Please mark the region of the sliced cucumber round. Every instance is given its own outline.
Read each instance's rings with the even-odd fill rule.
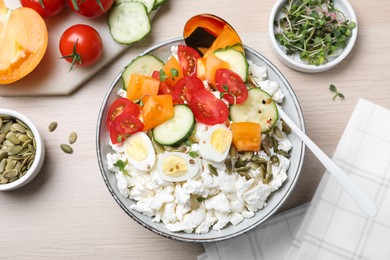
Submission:
[[[156,0],[115,0],[115,4],[120,4],[124,2],[129,2],[134,1],[139,2],[144,4],[147,9],[148,12],[150,13],[153,9],[155,5]]]
[[[187,105],[174,105],[174,116],[167,121],[156,127],[152,131],[153,137],[156,142],[161,145],[168,146],[177,146],[181,144],[187,140],[193,132],[195,125],[195,118],[192,111]]]
[[[214,52],[213,54],[230,65],[230,70],[231,70],[239,75],[244,82],[248,81],[247,80],[248,74],[248,63],[245,57],[242,52],[237,50],[235,46],[234,45],[223,49],[219,49]]]
[[[151,25],[150,18],[145,5],[139,2],[133,1],[123,2],[119,4],[112,7],[109,13],[107,22],[108,22],[109,29],[110,33],[114,40],[121,44],[130,44],[138,41],[145,37],[151,30]]]
[[[146,55],[140,56],[138,57],[133,60],[132,60],[130,64],[126,66],[125,70],[123,72],[121,77],[124,89],[127,89],[131,74],[137,73],[138,74],[146,75],[147,76],[151,76],[154,71],[156,70],[158,71],[163,68],[164,64],[162,61],[153,55],[149,54],[144,54]]]
[[[247,100],[243,103],[230,106],[230,119],[234,122],[252,122],[259,123],[261,127],[261,131],[264,133],[270,130],[277,121],[279,117],[278,111],[275,103],[270,95],[266,92],[262,90],[257,88],[253,88],[248,91],[248,96]]]

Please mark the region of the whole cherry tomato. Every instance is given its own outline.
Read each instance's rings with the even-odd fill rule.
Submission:
[[[43,18],[50,17],[58,14],[64,7],[66,3],[66,0],[20,0],[21,5],[24,7],[28,7],[33,9],[39,13]]]
[[[101,16],[107,12],[112,6],[114,2],[114,0],[67,0],[68,4],[73,11],[77,14],[84,17],[89,18],[95,18]]]
[[[78,24],[70,27],[63,33],[60,39],[59,47],[62,57],[72,64],[71,69],[73,69],[74,65],[83,66],[88,66],[96,62],[100,57],[103,51],[103,45],[102,40],[99,34],[95,29],[90,26],[82,24]]]

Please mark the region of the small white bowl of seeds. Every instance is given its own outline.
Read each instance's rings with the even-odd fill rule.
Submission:
[[[38,174],[42,167],[45,156],[45,147],[43,139],[35,126],[28,118],[18,112],[7,109],[0,109],[0,191],[13,190],[22,187],[31,181]]]

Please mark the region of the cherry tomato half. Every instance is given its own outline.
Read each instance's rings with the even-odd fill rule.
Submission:
[[[199,92],[206,90],[203,83],[199,78],[195,77],[190,76],[192,77],[185,77],[179,80],[176,84],[174,88],[174,93],[178,100],[177,100],[179,104],[189,104],[191,101],[193,96]]]
[[[228,106],[221,100],[214,96],[211,92],[205,91],[201,91],[192,97],[191,104],[190,102],[190,107],[193,112],[196,119],[200,122],[209,125],[213,125],[223,123],[228,119],[229,111]]]
[[[107,129],[110,130],[111,128],[112,123],[116,117],[122,114],[126,113],[138,117],[140,113],[139,107],[127,98],[117,98],[111,105],[108,111],[108,113],[106,123]]]
[[[64,8],[66,1],[67,0],[20,0],[21,5],[24,7],[28,7],[33,9],[39,13],[43,18],[50,17],[56,15]]]
[[[71,70],[74,65],[84,66],[88,66],[96,62],[100,57],[102,53],[103,49],[103,43],[101,38],[99,34],[95,29],[90,26],[83,24],[78,24],[70,27],[63,33],[60,39],[59,46],[60,51],[63,58],[72,64]]]
[[[231,104],[238,104],[242,103],[247,99],[248,95],[248,91],[244,82],[239,75],[229,69],[217,69],[215,76],[216,82],[216,86],[219,91],[224,94],[224,98]]]
[[[196,69],[197,59],[200,58],[200,54],[194,49],[190,47],[183,45],[179,45],[178,48],[178,60],[182,69],[184,76],[189,76],[196,75]]]
[[[81,16],[88,18],[95,18],[101,16],[107,12],[112,6],[114,2],[114,0],[67,0],[68,4],[72,10],[72,11]]]
[[[144,126],[142,122],[135,116],[127,113],[123,113],[116,117],[112,123],[110,131],[110,137],[111,141],[113,144],[122,143],[128,136],[132,134],[143,130]]]

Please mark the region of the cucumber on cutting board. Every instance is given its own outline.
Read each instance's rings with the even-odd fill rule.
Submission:
[[[153,7],[157,4],[156,2],[158,1],[154,0],[115,0],[115,4],[120,4],[124,2],[133,2],[131,1],[139,2],[143,4],[144,4],[147,9],[148,14],[149,13],[155,8]]]
[[[130,44],[138,41],[145,37],[151,30],[151,25],[150,18],[145,5],[139,2],[135,1],[131,1],[127,2],[123,2],[119,4],[112,7],[108,15],[108,24],[110,33],[114,40],[121,44]]]
[[[177,146],[181,144],[187,140],[193,132],[195,125],[195,118],[190,108],[186,105],[174,105],[174,116],[167,121],[156,127],[152,131],[153,137],[156,142],[161,145],[168,146]]]
[[[279,117],[278,111],[275,103],[270,95],[266,92],[262,90],[257,88],[253,88],[248,91],[248,98],[244,103],[232,105],[230,107],[230,119],[234,122],[254,122],[260,124],[262,133],[269,131],[277,121]]]
[[[247,61],[245,57],[242,52],[238,51],[234,46],[230,46],[223,49],[219,49],[212,53],[216,56],[222,60],[230,64],[230,68],[229,69],[238,74],[245,83],[247,80],[248,74],[248,70],[249,66]]]
[[[127,65],[122,73],[121,80],[122,78],[123,88],[127,89],[131,74],[137,73],[138,74],[146,75],[147,76],[151,76],[153,72],[157,70],[158,71],[163,68],[164,64],[160,59],[151,54],[145,54],[145,55],[135,58],[131,63]]]

